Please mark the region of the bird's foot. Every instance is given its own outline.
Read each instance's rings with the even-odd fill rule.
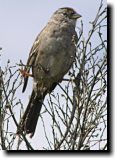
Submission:
[[[22,69],[19,69],[20,72],[23,77],[33,77],[33,75],[29,73]]]

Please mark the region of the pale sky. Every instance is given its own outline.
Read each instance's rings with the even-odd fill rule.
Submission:
[[[88,32],[91,26],[89,22],[94,20],[96,14],[100,3],[100,0],[41,0],[43,1],[35,0],[0,0],[0,47],[2,47],[3,48],[2,53],[2,66],[4,66],[5,65],[7,60],[10,59],[11,63],[15,65],[15,64],[19,62],[20,58],[24,63],[26,63],[30,49],[37,35],[43,28],[46,24],[53,13],[55,11],[59,8],[64,7],[71,7],[75,9],[78,13],[82,15],[82,19],[84,24],[84,34],[87,38]],[[23,96],[23,100],[27,103],[28,101],[27,94],[28,93],[28,97],[30,93],[26,92],[26,93],[22,94],[20,92],[20,96]],[[43,143],[40,138],[40,143],[43,147]],[[35,136],[34,143],[36,143],[37,139]],[[102,1],[106,6],[106,0]]]
[[[2,62],[3,64],[8,58],[14,63],[20,60],[21,58],[25,63],[30,50],[30,49],[34,40],[37,35],[47,23],[50,17],[53,13],[56,10],[61,7],[66,7],[64,6],[72,7],[80,14],[82,15],[82,19],[84,23],[84,26],[86,34],[90,26],[89,21],[93,20],[95,16],[96,11],[98,8],[100,1],[101,0],[73,0],[75,1],[69,0],[41,0],[43,1],[35,0],[5,0],[0,0],[0,47],[4,48],[3,49],[3,53]],[[106,2],[106,0],[103,1]]]

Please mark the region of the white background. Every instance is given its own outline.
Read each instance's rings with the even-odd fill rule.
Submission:
[[[111,125],[112,123],[112,128],[111,132],[112,132],[110,139],[112,139],[112,147],[111,145],[112,150],[113,150],[111,154],[104,155],[99,153],[100,154],[97,154],[89,155],[85,153],[81,155],[76,154],[73,156],[69,154],[59,156],[61,154],[56,154],[52,156],[52,154],[50,155],[40,155],[38,154],[34,156],[34,154],[32,155],[21,155],[20,157],[20,154],[11,155],[7,155],[2,151],[0,151],[0,159],[3,160],[8,158],[9,159],[14,159],[21,158],[22,160],[33,159],[49,159],[47,160],[54,159],[65,159],[63,160],[70,159],[79,159],[77,158],[84,159],[91,159],[93,160],[98,159],[102,160],[101,159],[105,160],[106,159],[116,159],[117,157],[117,124],[114,122],[117,122],[117,100],[116,102],[117,96],[116,98],[117,92],[116,93],[117,89],[117,70],[116,72],[117,66],[117,57],[116,48],[117,44],[114,43],[117,42],[117,29],[116,31],[117,25],[117,18],[115,18],[117,14],[117,1],[115,0],[108,0],[108,4],[111,5],[113,13],[112,23],[113,21],[112,28],[113,34],[112,36],[113,44],[111,44],[113,53],[110,53],[112,58],[112,64],[113,70],[110,70],[114,73],[110,75],[114,76],[110,78],[112,78],[111,91],[114,93],[110,94],[113,96],[107,98],[112,98],[111,100],[112,102],[110,108],[111,109],[112,107],[112,120]]]

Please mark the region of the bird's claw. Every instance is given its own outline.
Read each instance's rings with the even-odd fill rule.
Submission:
[[[29,73],[22,69],[19,69],[20,72],[23,77],[33,77],[33,75]]]

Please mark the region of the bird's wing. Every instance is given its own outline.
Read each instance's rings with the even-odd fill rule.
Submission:
[[[38,35],[34,42],[29,54],[29,57],[27,61],[27,65],[25,67],[24,72],[29,73],[30,72],[30,68],[32,68],[37,56],[38,52],[39,45],[40,41],[40,37],[43,31],[46,27],[46,25]],[[28,80],[28,76],[24,76],[24,84],[22,92],[24,92],[26,88]]]
[[[33,66],[37,55],[38,53],[39,42],[39,38],[40,34],[39,34],[36,39],[35,42],[34,42],[29,54],[29,59],[28,57],[27,63],[25,67],[24,71],[26,74],[27,75],[30,71],[30,70]],[[28,77],[30,76],[24,76],[24,84],[22,92],[24,92],[26,88],[28,80]]]

